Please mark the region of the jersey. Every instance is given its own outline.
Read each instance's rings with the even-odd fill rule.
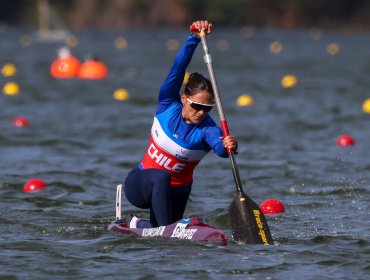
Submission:
[[[208,114],[203,121],[197,125],[186,123],[182,116],[182,105],[179,92],[181,88],[186,69],[191,59],[197,45],[200,39],[190,34],[183,48],[179,52],[171,69],[160,89],[158,101],[158,108],[153,121],[148,148],[139,166],[139,169],[157,168],[167,170],[171,175],[171,187],[178,187],[186,186],[192,183],[193,177],[193,171],[203,157],[212,149],[221,157],[227,157],[227,153],[223,147],[223,142],[219,139],[222,135],[222,131]]]

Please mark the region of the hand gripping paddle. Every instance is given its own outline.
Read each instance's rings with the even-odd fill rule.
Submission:
[[[249,244],[261,244],[268,245],[273,244],[273,240],[265,217],[258,205],[244,193],[235,159],[235,155],[233,150],[228,150],[228,154],[230,159],[233,175],[236,186],[237,192],[234,199],[231,204],[229,210],[230,227],[233,239],[237,242]],[[205,30],[198,30],[193,24],[190,28],[191,33],[195,31],[200,32],[200,36],[204,52],[204,60],[207,66],[214,93],[215,101],[220,119],[221,123],[221,128],[224,136],[229,136],[229,131],[226,119],[223,110],[221,101],[215,76],[213,69],[211,56],[209,53],[206,38]]]

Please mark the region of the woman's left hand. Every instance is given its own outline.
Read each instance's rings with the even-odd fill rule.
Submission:
[[[212,23],[211,23],[206,20],[199,20],[194,22],[191,24],[191,28],[193,26],[199,31],[192,31],[195,36],[200,36],[200,32],[201,30],[205,30],[205,35],[208,35],[212,33]]]
[[[224,147],[226,150],[230,150],[235,151],[237,147],[237,141],[235,136],[227,135],[229,136],[224,137],[220,137],[221,140],[223,140],[224,146]]]

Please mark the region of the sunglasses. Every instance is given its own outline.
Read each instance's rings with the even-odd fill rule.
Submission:
[[[186,94],[186,100],[188,101],[191,108],[197,111],[202,111],[207,113],[212,110],[212,108],[216,105],[214,104],[206,104],[190,100],[188,96]]]

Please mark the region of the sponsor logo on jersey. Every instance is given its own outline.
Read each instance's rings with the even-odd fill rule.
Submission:
[[[179,149],[181,150],[176,151],[175,157],[179,159],[184,161],[188,161],[189,159],[188,154],[190,153],[189,151],[184,149]]]

